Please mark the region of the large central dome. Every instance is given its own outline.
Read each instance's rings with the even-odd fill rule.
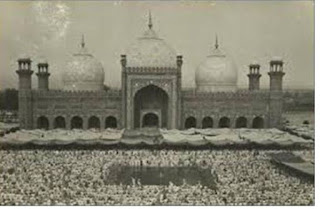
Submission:
[[[78,53],[73,54],[71,60],[67,63],[66,68],[62,76],[63,86],[63,90],[80,91],[92,91],[103,90],[104,78],[104,70],[102,64],[95,58],[90,54],[85,46],[84,42],[82,42],[81,47]]]
[[[176,62],[176,52],[162,39],[158,37],[158,36],[152,28],[151,17],[150,15],[149,22],[149,27],[147,31],[143,35],[143,36],[135,40],[135,41],[127,51],[127,67],[162,67],[175,68],[177,67]]]
[[[217,39],[215,48],[199,66],[197,70],[196,69],[195,79],[197,91],[201,92],[234,91],[237,89],[237,70],[236,66],[231,57],[228,56],[219,49]]]

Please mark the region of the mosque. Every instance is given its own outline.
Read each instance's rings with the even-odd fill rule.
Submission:
[[[62,76],[63,87],[58,90],[49,89],[49,65],[46,61],[37,64],[38,89],[32,89],[31,81],[33,72],[30,58],[18,58],[19,94],[19,115],[20,129],[52,129],[59,128],[72,129],[76,128],[81,129],[97,128],[99,129],[114,128],[130,130],[146,127],[155,127],[169,129],[208,128],[270,128],[282,126],[282,98],[283,61],[279,59],[271,60],[268,74],[270,78],[270,90],[259,90],[260,66],[257,62],[248,66],[248,90],[237,90],[237,67],[230,57],[219,48],[218,40],[216,39],[215,47],[199,66],[196,71],[195,78],[196,87],[192,90],[182,89],[181,84],[181,76],[183,72],[183,56],[175,54],[175,50],[154,32],[150,15],[147,29],[143,35],[136,39],[127,52],[120,57],[121,79],[121,89],[104,89],[104,67],[88,50],[83,40],[79,51],[73,54],[72,59],[67,63]]]

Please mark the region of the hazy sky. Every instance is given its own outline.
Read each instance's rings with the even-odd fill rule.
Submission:
[[[285,64],[284,86],[288,88],[312,88],[314,84],[314,1],[209,1],[195,2],[189,1],[161,2],[157,1],[143,2],[136,1],[132,2],[125,1],[105,2],[101,1],[37,2],[6,2],[0,1],[0,89],[10,87],[17,87],[17,57],[28,55],[33,59],[33,70],[36,70],[36,65],[39,60],[44,58],[49,62],[51,75],[50,80],[50,88],[59,88],[61,81],[61,72],[67,70],[64,66],[72,54],[78,50],[82,34],[85,35],[86,45],[91,53],[103,64],[105,71],[105,84],[110,86],[120,88],[120,54],[124,54],[131,43],[147,29],[148,10],[152,12],[154,27],[159,36],[167,41],[179,54],[183,55],[182,83],[183,87],[194,87],[194,74],[197,67],[206,57],[214,45],[215,33],[219,36],[220,46],[227,54],[233,57],[238,68],[238,86],[247,87],[248,80],[246,76],[250,62],[257,61],[262,65],[261,87],[269,87],[269,77],[267,73],[269,69],[268,63],[272,57],[277,56],[283,57]],[[37,87],[37,81],[34,73],[33,86]]]

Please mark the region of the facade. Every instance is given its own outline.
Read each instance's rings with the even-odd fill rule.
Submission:
[[[183,71],[183,57],[179,55],[162,39],[154,32],[150,17],[147,31],[134,42],[125,55],[121,55],[120,63],[122,69],[120,90],[112,89],[104,90],[104,70],[102,64],[89,53],[83,40],[79,50],[69,62],[62,77],[63,85],[61,90],[49,90],[49,64],[45,62],[38,63],[38,89],[31,89],[31,79],[33,72],[31,68],[31,59],[23,58],[18,60],[19,92],[19,115],[20,127],[24,129],[43,128],[47,129],[62,128],[70,129],[75,128],[97,128],[101,129],[112,128],[134,129],[153,126],[169,129],[204,128],[221,128],[225,127],[236,128],[264,128],[281,127],[282,97],[283,60],[279,59],[270,60],[270,90],[259,90],[260,65],[256,63],[249,65],[249,90],[237,90],[237,67],[230,57],[220,50],[217,38],[213,50],[198,67],[195,77],[196,83],[196,88],[191,90],[181,88],[181,75]]]

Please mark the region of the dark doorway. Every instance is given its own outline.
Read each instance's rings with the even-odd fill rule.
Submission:
[[[141,116],[141,111],[143,110],[150,109],[156,109],[161,111],[161,124],[159,124],[158,125],[158,127],[163,128],[167,128],[168,124],[167,125],[168,117],[168,101],[169,101],[167,93],[162,89],[154,85],[150,85],[141,89],[135,94],[134,101],[134,126],[135,128],[139,128],[141,124],[140,118]],[[159,123],[159,119],[158,117],[158,122]],[[144,124],[143,122],[142,120],[142,124]]]
[[[208,128],[213,128],[213,119],[210,117],[205,117],[202,121],[202,127],[203,129]]]
[[[247,126],[247,119],[244,117],[239,117],[238,119],[237,117],[236,124],[236,128],[246,128]]]
[[[263,118],[259,117],[255,117],[253,120],[252,127],[253,128],[259,129],[264,128],[264,122]]]
[[[60,116],[59,116],[55,118],[54,127],[55,129],[59,128],[63,129],[66,128],[66,123],[64,117]]]
[[[219,121],[219,128],[230,128],[230,119],[226,117],[222,117]]]
[[[93,116],[91,117],[90,117],[88,122],[88,126],[89,130],[91,128],[100,129],[100,121],[98,117],[94,116]]]
[[[81,117],[77,116],[76,116],[72,118],[71,121],[71,129],[82,129],[83,127],[83,121]]]
[[[105,128],[117,128],[117,119],[115,117],[111,116],[110,116],[106,118],[105,123]]]
[[[145,114],[143,118],[143,122],[142,127],[159,127],[159,119],[157,115],[153,113],[148,113],[146,114]]]
[[[187,129],[191,128],[195,128],[196,126],[196,119],[193,117],[188,117],[185,122],[185,128]]]
[[[38,118],[37,123],[37,128],[39,129],[43,129],[48,130],[49,128],[49,122],[47,118],[43,116],[42,116]]]

